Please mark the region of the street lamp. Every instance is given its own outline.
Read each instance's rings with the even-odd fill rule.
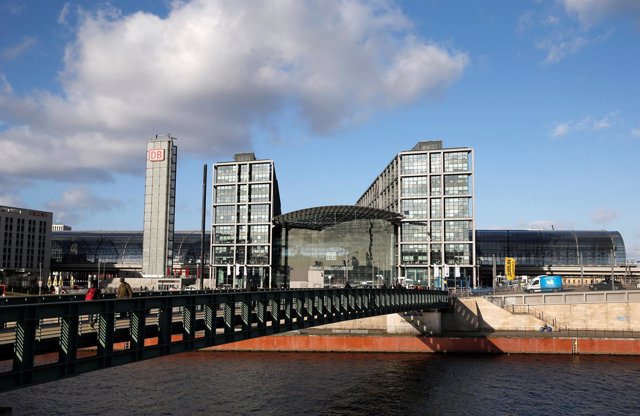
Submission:
[[[615,254],[616,247],[614,243],[612,243],[611,256],[611,289],[614,290],[615,290],[614,272],[614,268]]]

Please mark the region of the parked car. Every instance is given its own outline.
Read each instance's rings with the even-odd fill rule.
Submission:
[[[589,290],[595,291],[598,290],[612,290],[612,288],[611,279],[605,279],[603,281],[589,285]],[[623,285],[618,281],[614,281],[614,286],[615,290],[621,290],[625,289]]]

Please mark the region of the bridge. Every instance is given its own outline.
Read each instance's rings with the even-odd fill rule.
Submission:
[[[0,392],[61,379],[92,371],[158,357],[274,334],[342,321],[400,312],[422,310],[441,310],[450,306],[447,291],[392,289],[358,289],[309,289],[245,291],[198,291],[175,294],[141,293],[129,299],[108,298],[86,301],[77,297],[38,297],[7,300],[0,307]],[[88,315],[97,315],[98,319],[94,327],[90,325]]]

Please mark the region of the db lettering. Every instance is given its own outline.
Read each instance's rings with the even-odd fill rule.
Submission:
[[[148,151],[148,160],[151,161],[163,161],[164,159],[165,154],[164,153],[164,149],[152,149]]]

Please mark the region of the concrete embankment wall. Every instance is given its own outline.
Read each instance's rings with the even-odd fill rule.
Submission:
[[[640,355],[640,341],[633,339],[603,339],[540,337],[527,338],[489,337],[461,337],[419,336],[374,336],[352,335],[348,336],[287,334],[252,339],[210,348],[217,351],[266,351],[301,352],[393,352],[416,353],[487,353],[577,354],[599,354]]]
[[[611,302],[607,303],[578,303],[533,305],[529,306],[531,313],[535,314],[539,312],[543,313],[549,320],[554,319],[557,324],[558,329],[581,330],[618,331],[640,331],[640,302]],[[454,314],[445,314],[443,320],[443,330],[448,331],[458,331],[473,330],[473,323],[476,329],[481,329],[497,331],[522,330],[535,330],[540,328],[545,322],[533,316],[524,314],[513,314],[486,299],[477,297],[456,300]]]
[[[546,322],[529,315],[513,314],[483,298],[476,297],[456,300],[453,313],[431,313],[395,314],[349,321],[316,327],[284,334],[258,338],[211,348],[217,350],[252,351],[412,352],[428,353],[465,352],[474,353],[611,354],[640,355],[640,340],[632,339],[563,337],[555,333],[540,334],[539,329]],[[640,304],[627,302],[614,304],[539,305],[535,308],[570,329],[640,330]],[[530,336],[501,336],[500,332],[513,331],[530,331]],[[478,336],[479,331],[485,335]]]

